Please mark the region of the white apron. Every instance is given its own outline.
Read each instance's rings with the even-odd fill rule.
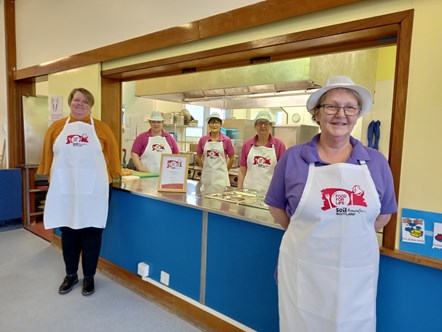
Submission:
[[[141,163],[152,173],[160,173],[161,154],[164,153],[168,154],[172,153],[171,147],[169,145],[165,137],[161,136],[150,136],[149,139],[148,144],[146,148],[141,157]]]
[[[204,148],[204,164],[202,170],[201,180],[202,186],[201,190],[204,191],[204,187],[207,187],[211,185],[224,189],[225,187],[230,185],[229,177],[228,174],[226,158],[225,157],[223,143],[218,141],[206,141]]]
[[[107,167],[100,142],[96,134],[92,117],[90,125],[80,121],[69,123],[69,117],[62,131],[55,141],[53,148],[54,157],[51,172],[51,178],[44,211],[44,224],[46,229],[66,226],[75,229],[79,229],[89,227],[104,228],[107,220],[109,188]]]
[[[379,249],[373,223],[380,212],[380,202],[375,186],[365,162],[361,162],[361,166],[342,163],[319,167],[310,164],[306,185],[298,207],[292,217],[281,242],[278,269],[278,282],[280,325],[280,331],[315,332],[376,332],[376,302],[379,256]]]
[[[244,180],[243,187],[249,189],[256,190],[263,193],[267,193],[274,171],[277,161],[276,153],[274,147],[256,146],[252,146],[247,158],[247,171]]]

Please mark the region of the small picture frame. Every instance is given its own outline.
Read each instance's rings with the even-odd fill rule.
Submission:
[[[187,192],[188,159],[188,154],[162,154],[161,157],[160,170],[158,184],[158,192]]]

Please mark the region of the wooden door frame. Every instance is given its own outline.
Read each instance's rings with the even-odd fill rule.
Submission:
[[[190,54],[136,64],[102,71],[102,78],[109,80],[120,81],[119,92],[121,96],[121,83],[125,81],[174,75],[185,74],[190,67],[194,71],[201,71],[251,65],[250,57],[267,57],[274,61],[278,61],[318,55],[339,52],[396,44],[397,49],[392,111],[389,163],[394,175],[394,184],[397,197],[399,192],[403,145],[409,69],[411,46],[411,36],[414,11],[409,10],[402,12],[394,13],[331,26],[248,42]],[[383,247],[387,250],[394,251],[396,236],[397,215],[393,215],[391,222],[384,228]],[[117,123],[116,110],[103,109],[104,112],[116,112],[107,116],[113,118],[113,122]],[[103,90],[102,100],[110,100],[114,97]]]

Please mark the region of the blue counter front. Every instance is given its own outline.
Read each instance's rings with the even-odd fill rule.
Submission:
[[[139,192],[134,187],[113,189],[108,221],[103,237],[101,257],[137,275],[138,263],[143,262],[149,265],[149,278],[161,282],[161,270],[170,275],[169,288],[254,330],[265,331],[278,331],[277,285],[274,276],[278,255],[278,250],[283,232],[273,221],[267,210],[248,208],[203,197],[191,183],[187,194],[175,193],[157,193],[154,184],[155,179],[142,179],[138,185]],[[145,188],[140,188],[140,183],[144,184]],[[256,220],[251,223],[248,218]]]
[[[162,270],[170,275],[168,287],[201,305],[239,323],[247,329],[270,332],[279,331],[278,314],[277,287],[274,276],[278,255],[278,250],[284,231],[274,224],[268,211],[206,198],[198,192],[198,187],[193,181],[188,185],[188,193],[157,193],[155,179],[145,179],[114,188],[110,206],[108,222],[103,238],[101,257],[110,262],[136,275],[138,262],[146,262],[150,267],[149,278],[159,283]],[[431,330],[431,327],[442,326],[442,319],[439,313],[438,294],[442,294],[442,271],[387,257],[381,257],[377,305],[377,331],[406,331]],[[417,307],[430,319],[409,318],[407,311]],[[418,281],[420,287],[415,289],[415,284],[409,284],[410,280]]]

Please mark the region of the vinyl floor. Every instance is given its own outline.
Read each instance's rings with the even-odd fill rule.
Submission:
[[[95,277],[96,290],[94,294],[86,297],[81,294],[82,278],[70,293],[60,296],[57,291],[64,277],[64,265],[60,249],[53,246],[45,240],[23,228],[0,231],[0,331],[5,332],[76,332],[80,331],[85,332],[124,332],[138,331],[167,332],[192,332],[201,330],[99,273]],[[78,276],[82,276],[81,269]]]

